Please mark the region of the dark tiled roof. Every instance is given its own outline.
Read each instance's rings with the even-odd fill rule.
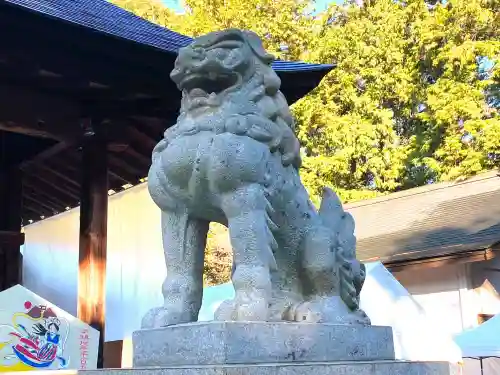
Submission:
[[[180,34],[145,20],[104,0],[2,0],[6,2],[46,16],[78,25],[109,35],[157,48],[164,51],[176,53],[178,49],[187,45],[191,42],[192,38]],[[330,70],[333,66],[320,64],[309,64],[301,62],[275,61],[272,66],[276,71],[283,72]]]
[[[447,183],[428,186],[390,195],[382,198],[346,205],[347,210],[352,213],[356,220],[356,234],[358,238],[358,257],[363,260],[378,259],[392,262],[431,257],[487,248],[500,241],[500,178],[494,173],[487,173],[465,182],[455,184]]]

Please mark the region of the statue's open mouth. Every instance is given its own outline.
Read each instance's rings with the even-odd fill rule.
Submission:
[[[216,96],[229,88],[230,88],[237,84],[238,80],[237,75],[213,74],[204,74],[192,73],[185,76],[180,83],[180,88],[191,98],[207,98]]]

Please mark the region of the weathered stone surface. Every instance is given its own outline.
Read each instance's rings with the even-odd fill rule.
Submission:
[[[182,102],[177,123],[166,131],[164,137],[153,150],[152,163],[148,176],[148,185],[151,197],[162,211],[162,228],[167,275],[162,287],[164,298],[163,305],[149,310],[142,322],[142,328],[154,328],[197,321],[202,299],[203,277],[203,256],[209,222],[213,221],[228,225],[233,251],[234,271],[231,275],[236,297],[221,304],[215,315],[220,321],[284,321],[357,324],[369,324],[369,319],[359,308],[359,294],[365,278],[364,268],[356,258],[353,218],[343,210],[338,196],[330,190],[325,190],[319,212],[315,209],[299,177],[300,145],[294,133],[294,120],[284,96],[280,91],[281,80],[270,66],[274,58],[266,52],[258,36],[251,32],[233,29],[201,35],[190,45],[180,50],[171,77],[182,93]]]
[[[128,369],[111,369],[91,371],[81,371],[81,375],[312,375],[310,374],[319,375],[460,375],[458,367],[447,363],[437,362],[408,362],[386,361],[384,362],[329,363],[278,364],[252,365],[240,365],[185,367],[169,367],[145,369],[144,368]],[[59,375],[55,371],[51,375]]]
[[[299,323],[235,322],[204,322],[153,329],[136,331],[133,336],[134,356],[134,367],[186,365],[245,364],[288,362],[307,362],[389,360],[394,359],[393,335],[391,327]]]

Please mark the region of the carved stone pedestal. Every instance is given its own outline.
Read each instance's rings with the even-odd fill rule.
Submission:
[[[325,324],[254,322],[204,322],[138,331],[133,335],[134,355],[134,370],[117,370],[120,374],[143,375],[338,375],[458,375],[458,370],[448,363],[403,362],[394,360],[392,329],[387,327]]]
[[[134,367],[164,366],[219,365],[250,364],[356,361],[389,360],[394,359],[392,328],[388,327],[302,323],[270,322],[202,322],[138,331],[133,334]]]

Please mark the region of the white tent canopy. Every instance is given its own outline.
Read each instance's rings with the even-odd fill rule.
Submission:
[[[486,322],[472,329],[467,330],[455,336],[455,340],[461,349],[464,357],[500,357],[500,314],[497,314]]]
[[[446,361],[457,363],[462,359],[460,350],[451,337],[444,333],[427,318],[424,311],[408,292],[380,262],[374,262],[366,265],[367,271],[367,277],[361,295],[361,306],[371,319],[373,325],[393,326],[396,358],[401,360]],[[199,315],[199,321],[205,321],[212,320],[215,311],[221,302],[226,299],[234,298],[234,292],[231,282],[218,286],[206,288],[204,292],[203,305]]]
[[[460,350],[449,334],[444,332],[434,321],[427,316],[424,310],[411,295],[380,262],[366,263],[367,275],[361,294],[361,308],[365,310],[374,325],[392,326],[393,330],[396,356],[397,359],[417,361],[448,361],[454,363],[460,362],[462,357]]]
[[[464,358],[475,358],[480,360],[469,359],[465,360],[464,375],[474,375],[478,374],[489,375],[495,375],[500,374],[500,313],[484,323],[472,329],[467,330],[455,336],[455,341],[461,348]]]

